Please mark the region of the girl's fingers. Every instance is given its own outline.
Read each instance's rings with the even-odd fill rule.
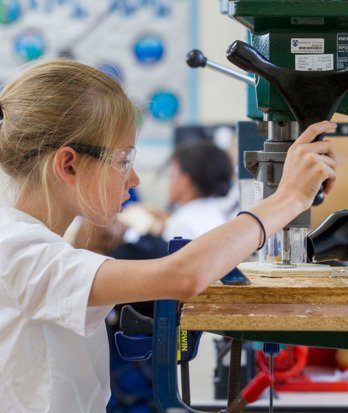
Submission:
[[[337,164],[336,159],[326,155],[318,155],[320,156],[320,160],[324,162],[324,163],[330,167],[335,170],[337,166]]]
[[[321,121],[323,122],[316,123],[309,126],[300,136],[295,142],[294,145],[312,142],[317,136],[323,133],[325,133],[331,130],[335,130],[337,128],[337,124],[333,122],[327,121]]]
[[[324,191],[325,194],[327,194],[330,192],[334,185],[336,178],[336,173],[334,169],[327,165],[326,166],[326,174],[327,178],[326,179],[323,183]]]
[[[330,141],[324,140],[326,141],[321,141],[315,142],[305,145],[308,149],[311,152],[316,153],[322,155],[327,155],[333,158],[335,157],[334,154],[332,143]]]
[[[330,192],[333,188],[335,183],[335,179],[330,179],[326,180],[323,184],[324,192],[326,195],[330,193]]]

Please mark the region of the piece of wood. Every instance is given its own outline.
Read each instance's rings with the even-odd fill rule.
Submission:
[[[182,313],[181,324],[182,329],[193,330],[202,330],[249,331],[348,331],[348,305],[343,306],[338,305],[270,304],[224,304],[220,305],[214,304],[186,304],[183,309]]]
[[[273,276],[267,276],[267,271],[260,272],[248,271],[244,265],[243,271],[251,281],[251,285],[239,286],[228,286],[217,283],[211,286],[183,307],[181,322],[182,328],[192,330],[205,330],[286,331],[348,331],[348,272],[343,272],[340,277],[330,278],[331,271],[327,272],[311,270],[306,275],[297,273],[281,275],[277,278]],[[339,269],[332,269],[338,274]],[[253,265],[248,268],[254,269]]]
[[[288,266],[282,266],[278,264],[262,264],[258,262],[243,262],[238,267],[246,276],[251,275],[260,275],[263,277],[271,278],[286,277],[330,277],[332,273],[332,269],[329,265],[307,264],[296,264],[292,267]],[[347,274],[348,277],[348,271]]]
[[[274,303],[283,304],[348,304],[348,277],[341,278],[339,277],[331,278],[327,276],[311,277],[302,276],[271,278],[264,277],[259,274],[247,274],[252,284],[242,286],[224,285],[217,283],[209,287],[203,292],[193,299],[190,303],[231,304],[246,304],[257,303],[270,304]]]

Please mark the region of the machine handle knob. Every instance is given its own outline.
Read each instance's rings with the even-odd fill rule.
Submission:
[[[315,206],[319,205],[324,201],[325,197],[324,190],[323,186],[321,186],[313,201],[313,206]]]
[[[190,66],[192,68],[205,67],[206,63],[207,63],[207,59],[201,51],[197,49],[194,49],[187,54],[187,58],[186,61],[189,67]]]

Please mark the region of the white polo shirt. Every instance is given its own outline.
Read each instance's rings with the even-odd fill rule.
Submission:
[[[180,236],[189,239],[194,239],[227,221],[227,217],[221,206],[221,198],[210,197],[208,198],[198,198],[178,207],[176,211],[168,218],[165,224],[162,236],[168,243],[173,237]]]
[[[93,279],[98,269],[107,257],[84,250],[75,249],[36,219],[14,208],[0,208],[0,411],[8,413],[102,413],[110,397],[109,372],[109,350],[104,320],[111,307],[86,308]]]

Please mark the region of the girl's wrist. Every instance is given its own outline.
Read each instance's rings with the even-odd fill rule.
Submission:
[[[290,208],[294,215],[296,216],[308,209],[308,200],[303,199],[303,195],[302,197],[294,191],[286,191],[282,189],[279,189],[271,196],[276,204],[281,205],[285,208]]]

